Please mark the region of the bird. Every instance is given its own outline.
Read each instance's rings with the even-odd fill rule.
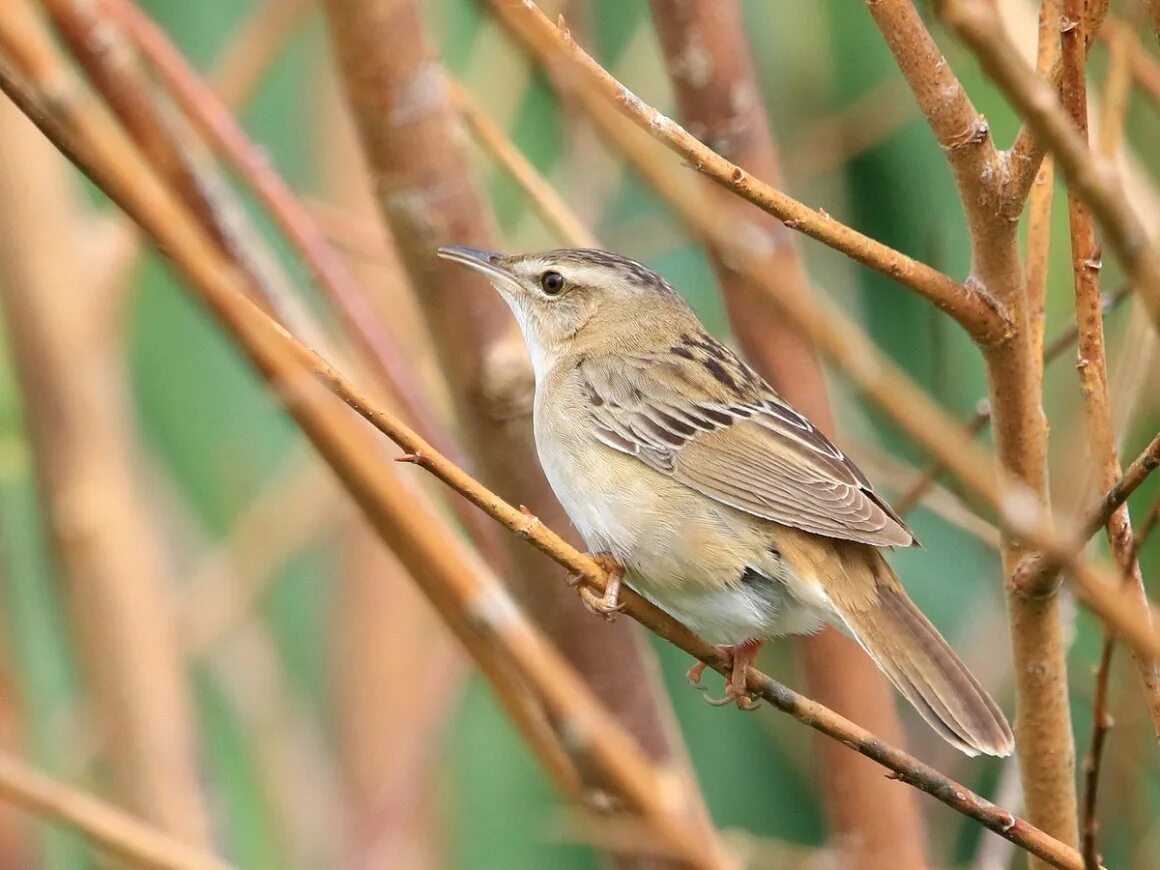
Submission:
[[[610,615],[619,609],[619,581],[721,647],[731,663],[723,703],[755,707],[747,688],[746,672],[765,641],[787,635],[811,634],[829,623],[852,637],[935,732],[967,755],[1007,756],[1013,751],[1013,735],[1002,711],[907,594],[882,551],[918,544],[911,530],[849,458],[728,347],[710,335],[677,291],[661,276],[635,260],[600,249],[562,249],[511,256],[465,246],[443,246],[437,254],[482,274],[507,302],[521,330],[534,372],[533,430],[538,459],[557,499],[595,558],[613,577],[602,596],[589,589],[584,597],[592,609]]]

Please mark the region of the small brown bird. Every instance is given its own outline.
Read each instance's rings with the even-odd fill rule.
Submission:
[[[633,260],[600,250],[558,250],[512,257],[465,247],[443,247],[438,254],[482,273],[503,296],[518,320],[530,352],[536,379],[534,422],[538,456],[553,490],[591,550],[622,571],[626,583],[663,609],[726,648],[734,661],[725,700],[751,707],[745,673],[765,638],[814,632],[828,621],[853,636],[904,696],[939,734],[966,754],[1008,755],[1014,746],[1011,731],[1000,709],[909,598],[879,548],[915,545],[914,535],[848,458],[729,349],[708,335],[688,306],[663,278]],[[616,610],[616,583],[601,599],[589,590],[587,599],[598,611]]]

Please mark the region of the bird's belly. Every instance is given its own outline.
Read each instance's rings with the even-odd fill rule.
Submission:
[[[634,459],[603,447],[563,457],[541,456],[549,483],[591,552],[606,552],[627,567],[626,582],[649,600],[713,642],[726,643],[814,631],[821,624],[819,615],[790,592],[789,569],[772,546],[769,524],[708,499]]]

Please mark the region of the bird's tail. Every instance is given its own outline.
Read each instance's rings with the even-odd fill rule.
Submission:
[[[858,566],[847,563],[847,575],[869,568],[874,576],[873,593],[842,600],[842,596],[831,596],[831,601],[851,633],[901,693],[942,737],[968,755],[1008,756],[1014,748],[1013,735],[1003,713],[931,623],[911,601],[883,557],[874,549],[859,546],[852,555]]]

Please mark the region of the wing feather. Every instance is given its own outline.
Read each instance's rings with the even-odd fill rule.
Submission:
[[[704,495],[751,514],[820,535],[882,546],[911,546],[917,542],[903,521],[875,492],[861,471],[830,441],[728,351],[715,350],[714,361],[740,367],[741,375],[724,386],[711,367],[707,377],[696,360],[683,357],[628,355],[580,362],[589,398],[589,421],[593,436],[611,448],[633,456]]]

